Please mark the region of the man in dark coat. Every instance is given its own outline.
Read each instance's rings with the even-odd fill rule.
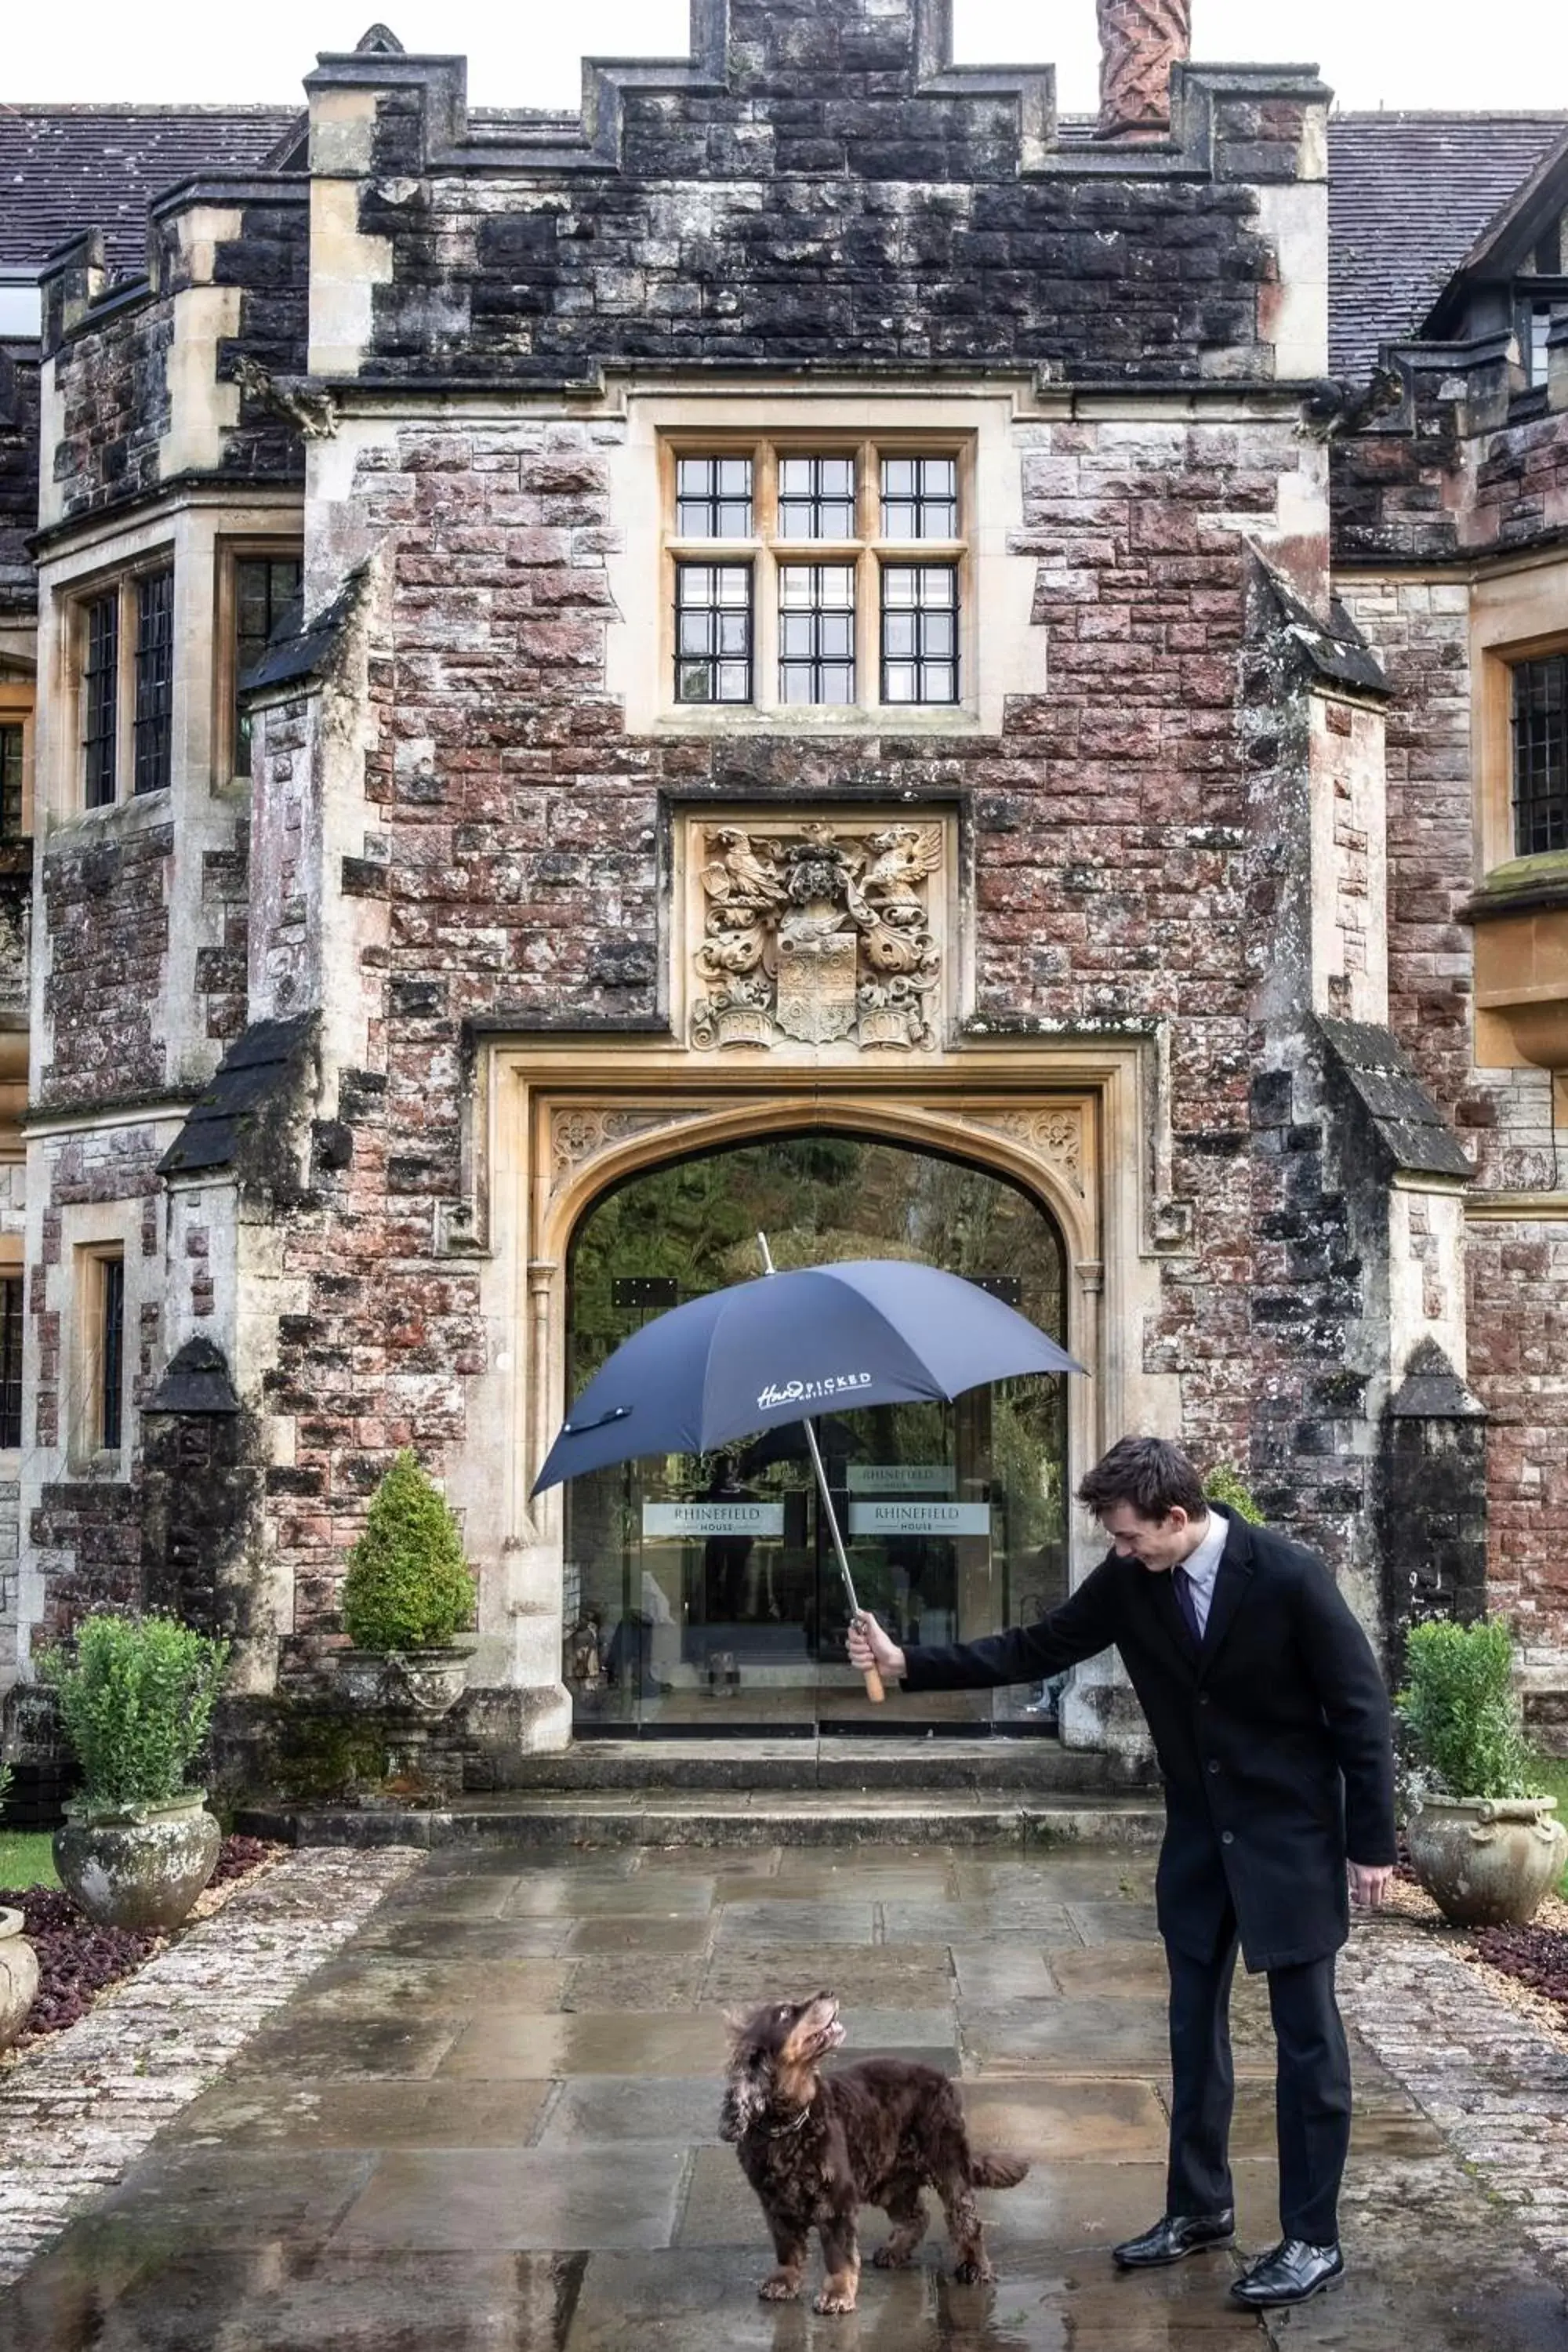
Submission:
[[[1351,2083],[1347,2047],[1334,1997],[1335,1954],[1349,1934],[1349,1895],[1369,1908],[1381,1902],[1395,1858],[1391,1717],[1384,1685],[1368,1640],[1317,1555],[1207,1504],[1191,1462],[1169,1442],[1123,1439],[1084,1480],[1079,1498],[1100,1517],[1114,1549],[1067,1601],[1038,1623],[960,1646],[900,1649],[868,1614],[851,1630],[850,1660],[916,1690],[1037,1682],[1114,1645],[1145,1710],[1164,1782],[1167,1824],[1156,1880],[1157,1914],[1169,1963],[1173,2098],[1166,2213],[1150,2231],[1113,2250],[1125,2269],[1163,2264],[1233,2239],[1235,2210],[1226,2146],[1234,2095],[1227,2007],[1238,1946],[1249,1972],[1267,1971],[1277,2047],[1281,2242],[1233,2284],[1232,2297],[1255,2309],[1300,2302],[1342,2273],[1336,2206],[1350,2136]]]

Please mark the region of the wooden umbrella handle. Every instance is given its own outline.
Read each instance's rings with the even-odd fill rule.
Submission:
[[[873,1704],[882,1704],[886,1698],[885,1687],[877,1666],[873,1665],[864,1671],[864,1678],[868,1698]]]

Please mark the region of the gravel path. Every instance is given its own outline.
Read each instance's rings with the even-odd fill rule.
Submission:
[[[264,2019],[353,1936],[386,1894],[426,1864],[422,1853],[395,1848],[363,1854],[307,1849],[239,1887],[216,1915],[186,1933],[98,2004],[89,2014],[0,2072],[0,2287],[10,2284],[79,2209],[114,2182],[163,2126],[219,2074]]]
[[[1339,1980],[1344,2014],[1384,2064],[1403,2082],[1466,2165],[1511,2210],[1523,2233],[1561,2283],[1568,2286],[1568,2047],[1491,1990],[1481,1972],[1435,1942],[1391,1920],[1356,1933],[1342,1959]]]

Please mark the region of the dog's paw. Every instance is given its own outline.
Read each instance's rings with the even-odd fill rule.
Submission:
[[[815,2300],[813,2309],[821,2315],[844,2315],[853,2313],[856,2307],[855,2297],[852,2292],[825,2289]]]
[[[777,2272],[763,2282],[758,2290],[760,2299],[778,2302],[796,2300],[800,2293],[800,2283],[798,2278],[785,2272]]]
[[[869,2257],[873,2265],[881,2269],[892,2269],[910,2265],[914,2260],[913,2254],[897,2252],[890,2243],[885,2243],[877,2248]]]
[[[983,2258],[975,2261],[963,2261],[955,2265],[954,2277],[958,2283],[965,2284],[989,2284],[994,2280],[995,2272],[989,2261]]]

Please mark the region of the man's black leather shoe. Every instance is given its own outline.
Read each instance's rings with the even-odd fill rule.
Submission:
[[[1344,2264],[1339,2244],[1313,2245],[1299,2240],[1285,2241],[1250,2265],[1228,2290],[1232,2300],[1250,2309],[1272,2308],[1301,2303],[1322,2290],[1343,2273]]]
[[[1228,2210],[1211,2216],[1165,2216],[1147,2231],[1111,2249],[1114,2262],[1122,2268],[1155,2267],[1173,2263],[1194,2253],[1229,2243],[1235,2233],[1234,2211]]]

